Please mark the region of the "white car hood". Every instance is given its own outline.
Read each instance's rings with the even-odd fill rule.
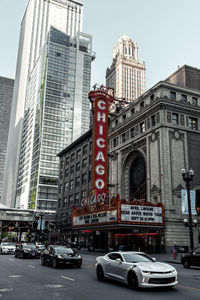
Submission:
[[[174,267],[168,264],[160,262],[140,262],[138,263],[137,264],[137,265],[140,269],[144,271],[157,272],[166,272],[174,270]]]

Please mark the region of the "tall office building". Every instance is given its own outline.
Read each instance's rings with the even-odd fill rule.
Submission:
[[[14,80],[12,79],[6,78],[4,77],[0,77],[0,203],[1,201],[2,192],[3,184],[3,178],[5,166],[5,162],[7,147],[8,134],[9,128],[10,116],[12,101],[13,90],[14,84]]]
[[[131,38],[127,36],[122,36],[114,47],[113,50],[113,61],[111,67],[107,68],[106,75],[106,86],[114,88],[115,92],[115,97],[120,99],[124,99],[129,102],[130,102],[136,99],[145,92],[146,86],[146,73],[145,62],[143,61],[140,63],[138,59],[138,48],[137,44],[132,42]]]
[[[55,210],[57,199],[57,187],[58,161],[56,154],[89,128],[89,112],[90,108],[87,97],[90,87],[91,62],[94,57],[92,51],[92,39],[90,35],[81,33],[82,25],[82,4],[74,1],[60,0],[30,0],[27,7],[21,26],[20,37],[13,102],[12,116],[9,138],[8,151],[4,184],[3,203],[10,207]]]

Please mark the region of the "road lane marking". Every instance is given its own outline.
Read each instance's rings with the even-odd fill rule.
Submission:
[[[59,284],[45,284],[45,287],[54,288],[60,288],[64,286],[60,284]]]
[[[28,267],[33,268],[35,268],[35,266],[29,265],[28,266]]]
[[[185,289],[195,290],[196,291],[200,291],[200,289],[199,288],[195,288],[190,286],[180,285],[178,283],[178,287]]]
[[[9,261],[14,261],[14,259],[9,258]]]
[[[0,289],[0,292],[8,292],[13,290],[13,288],[2,288],[4,289]]]
[[[61,276],[62,278],[67,279],[71,281],[75,281],[75,279],[69,277],[63,276]]]
[[[22,275],[9,275],[10,278],[18,278],[22,277]]]

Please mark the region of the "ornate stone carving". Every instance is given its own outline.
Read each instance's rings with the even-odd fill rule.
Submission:
[[[169,137],[172,139],[179,140],[183,140],[184,138],[184,134],[180,133],[179,130],[175,130],[177,129],[170,131],[169,132]]]
[[[183,187],[180,183],[177,187],[172,190],[173,195],[175,195],[179,197],[181,197],[181,190],[185,188]]]
[[[154,194],[158,195],[161,194],[161,189],[158,188],[157,185],[154,184],[152,188],[151,189],[151,193]]]

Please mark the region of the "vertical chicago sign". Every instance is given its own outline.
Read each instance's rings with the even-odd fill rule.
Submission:
[[[92,180],[92,190],[89,196],[89,204],[91,205],[97,202],[97,203],[104,202],[107,197],[107,159],[108,137],[108,120],[109,108],[110,104],[113,100],[113,96],[110,93],[111,90],[101,87],[97,90],[89,92],[89,98],[92,104],[93,118],[93,157]]]

